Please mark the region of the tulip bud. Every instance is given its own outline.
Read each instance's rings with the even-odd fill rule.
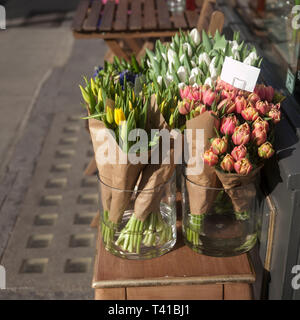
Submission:
[[[235,161],[234,167],[235,171],[239,174],[243,175],[247,175],[251,172],[252,168],[252,164],[250,162],[247,158],[242,158],[244,159],[241,159],[236,162]]]
[[[243,97],[245,96],[237,96],[235,99],[236,112],[240,114],[246,107],[247,106],[247,102],[245,98]]]
[[[260,128],[260,127],[264,129],[267,133],[269,129],[269,125],[267,121],[262,119],[261,117],[258,117],[254,122],[252,125],[253,127],[253,129]]]
[[[206,150],[208,151],[205,151],[203,157],[204,163],[210,166],[215,166],[218,162],[218,156],[210,150]]]
[[[199,45],[200,41],[200,35],[198,30],[196,29],[198,28],[195,28],[191,30],[190,35],[191,38],[195,45]]]
[[[117,109],[114,109],[114,117],[115,123],[119,126],[122,122],[126,120],[123,110],[119,108],[115,108]]]
[[[268,115],[271,119],[272,117],[272,120],[274,124],[278,123],[281,119],[281,113],[277,108],[273,107],[268,113]]]
[[[192,55],[192,49],[190,44],[189,43],[184,43],[182,46],[184,52],[185,50],[190,58]]]
[[[186,100],[180,101],[178,103],[178,110],[180,114],[185,115],[189,114],[190,112],[193,108],[193,100],[191,103],[189,100],[185,99]]]
[[[200,66],[203,61],[208,67],[210,65],[211,61],[208,54],[205,52],[201,53],[199,56],[198,63]]]
[[[265,92],[264,85],[260,84],[259,84],[255,86],[254,93],[256,93],[260,98],[260,100],[265,100]]]
[[[231,172],[234,168],[234,161],[233,157],[229,154],[226,154],[226,155],[223,159],[220,164],[220,166],[223,170],[227,172]]]
[[[177,71],[177,74],[181,82],[185,82],[186,81],[187,73],[185,68],[186,67],[180,66]]]
[[[217,96],[216,91],[215,93],[212,89],[208,89],[203,92],[203,98],[202,96],[203,102],[203,103],[209,106],[211,106],[216,99]]]
[[[206,106],[202,104],[198,105],[194,110],[194,117],[199,116],[197,115],[203,114],[206,110]]]
[[[174,63],[177,55],[176,52],[169,48],[167,54],[168,59],[169,63],[172,62],[170,63]]]
[[[250,128],[248,124],[246,122],[238,127],[236,127],[232,136],[232,141],[233,141],[235,145],[239,145],[246,144],[250,141]]]
[[[269,105],[267,101],[258,101],[255,106],[256,110],[258,111],[260,115],[266,115],[270,110],[270,109]]]
[[[255,105],[260,99],[260,97],[255,93],[251,93],[248,97],[247,101],[253,106],[255,106]]]
[[[106,106],[106,119],[109,124],[112,124],[114,121],[113,109],[109,106]]]
[[[208,77],[205,81],[205,83],[203,84],[210,86],[208,87],[213,87],[214,83],[214,80],[210,77]]]
[[[211,151],[212,151],[217,155],[225,153],[227,151],[228,143],[227,138],[225,137],[221,138],[216,138],[212,141],[211,146]]]
[[[274,90],[271,86],[267,86],[266,88],[265,86],[265,98],[268,102],[272,102],[274,95]]]
[[[235,147],[234,148],[231,153],[231,155],[235,161],[237,161],[241,159],[246,157],[247,153],[247,149],[244,145],[240,145]]]
[[[158,76],[157,78],[157,82],[161,87],[162,83],[162,78],[163,80],[162,76]]]
[[[256,144],[258,146],[262,145],[266,140],[267,138],[267,134],[265,130],[261,127],[260,127],[253,130],[251,136],[252,139]]]
[[[242,117],[247,121],[255,121],[258,117],[259,115],[256,109],[255,108],[250,106],[250,107],[245,108],[241,113]]]
[[[227,98],[227,99],[222,100],[218,105],[217,108],[220,112],[221,111],[225,108],[225,113],[227,114],[234,113],[236,108],[235,104],[232,100]]]
[[[226,135],[232,135],[235,129],[238,124],[238,121],[235,115],[230,115],[230,116],[222,118],[220,131],[221,131],[222,134]]]
[[[237,89],[227,90],[223,89],[225,90],[222,90],[221,94],[221,98],[224,99],[229,99],[234,101],[237,95]]]
[[[265,143],[261,145],[258,149],[258,153],[259,157],[266,159],[268,159],[274,155],[275,151],[273,148],[271,143],[269,142],[265,142]]]

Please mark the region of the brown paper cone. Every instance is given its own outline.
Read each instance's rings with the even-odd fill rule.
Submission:
[[[129,203],[133,192],[126,192],[123,190],[133,190],[139,177],[140,173],[145,165],[143,164],[131,164],[128,160],[128,155],[123,152],[115,140],[112,142],[117,153],[116,156],[116,164],[101,164],[97,159],[97,150],[105,143],[107,143],[107,137],[105,131],[102,129],[106,128],[104,123],[101,121],[93,119],[89,119],[89,128],[96,157],[97,168],[98,168],[100,178],[103,183],[101,185],[101,196],[103,208],[104,210],[108,210],[109,214],[109,218],[111,222],[118,223]],[[114,103],[110,100],[106,100],[106,104],[113,107]],[[121,158],[126,159],[128,163],[124,164],[119,163]],[[107,149],[103,156],[107,157],[108,151]]]
[[[210,188],[218,187],[219,183],[214,168],[210,167],[204,163],[203,173],[196,175],[191,175],[187,176],[188,179],[186,182],[189,198],[190,209],[190,213],[194,215],[198,215],[206,213],[212,205],[218,192],[210,189],[205,189],[205,187],[212,187]],[[216,119],[207,111],[202,114],[186,122],[186,129],[193,129],[193,139],[189,142],[192,143],[192,155],[196,155],[196,129],[204,129],[204,151],[208,149],[210,145],[209,139],[216,136],[215,130],[214,130]],[[189,168],[189,165],[186,166]]]
[[[261,166],[250,172],[248,175],[241,175],[233,173],[227,173],[216,170],[216,173],[222,184],[227,193],[231,199],[233,204],[235,212],[242,212],[246,211],[251,210],[252,202],[256,196],[256,184],[259,178],[260,171],[262,167]]]

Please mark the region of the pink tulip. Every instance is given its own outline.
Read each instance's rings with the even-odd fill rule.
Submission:
[[[256,110],[258,111],[260,115],[266,115],[270,110],[270,109],[269,105],[267,101],[258,101],[255,106]]]
[[[212,141],[210,150],[212,151],[217,155],[219,155],[225,153],[227,150],[228,145],[228,141],[227,141],[226,137],[222,137],[224,138],[216,138]]]
[[[273,123],[276,124],[281,120],[281,113],[277,108],[273,107],[268,113],[268,115],[271,119],[272,118]]]
[[[252,168],[252,164],[250,162],[247,158],[244,158],[239,160],[234,164],[234,168],[236,172],[237,173],[243,175],[247,175],[251,172]]]
[[[247,148],[243,145],[241,145],[234,147],[234,148],[231,153],[231,155],[235,161],[237,161],[241,159],[246,157],[247,152]]]
[[[258,146],[262,145],[266,140],[267,139],[267,135],[266,131],[262,128],[261,127],[253,130],[251,136],[252,139],[256,144]]]
[[[195,108],[193,111],[194,111],[194,115],[193,116],[195,117],[199,115],[204,113],[205,111],[206,113],[206,106],[203,104],[201,104],[196,107]]]
[[[182,100],[186,99],[190,100],[201,101],[202,96],[201,92],[201,88],[199,87],[186,86],[184,89],[180,89],[180,95],[182,99]]]
[[[273,100],[274,96],[274,90],[271,86],[267,86],[266,88],[265,86],[265,100],[268,100],[266,101],[271,102]]]
[[[189,114],[193,108],[194,104],[193,105],[193,100],[192,102],[188,100],[184,99],[186,100],[180,101],[178,103],[178,110],[180,114],[185,115]]]
[[[267,159],[273,156],[275,152],[271,143],[269,142],[265,142],[265,143],[261,145],[258,149],[258,153],[259,157],[266,159]]]
[[[245,108],[241,113],[242,116],[245,120],[250,121],[255,121],[258,117],[259,115],[257,111],[254,107],[250,106],[250,107]]]
[[[226,155],[223,159],[220,164],[220,166],[224,171],[229,172],[233,171],[234,167],[234,161],[233,157],[229,154],[226,154]]]
[[[248,124],[246,122],[238,127],[236,127],[232,136],[232,141],[233,141],[235,145],[239,145],[246,144],[250,141],[250,128]]]
[[[234,101],[237,95],[237,89],[229,90],[231,91],[223,89],[221,93],[221,97],[222,101],[224,99],[229,99]]]
[[[261,100],[259,96],[255,93],[251,93],[248,97],[247,101],[253,106],[255,106],[256,103],[260,100]]]
[[[210,150],[206,150],[208,151],[205,151],[203,157],[204,163],[210,166],[215,166],[218,162],[218,156]]]
[[[249,97],[250,93],[250,92],[243,90],[239,90],[237,94],[237,96],[244,97],[246,99]]]
[[[211,89],[206,89],[208,90],[203,91],[203,95],[202,97],[203,103],[209,106],[211,106],[216,99],[217,97],[217,93],[215,92]]]
[[[222,134],[226,135],[232,135],[235,129],[238,124],[238,121],[235,115],[229,115],[229,116],[222,118],[220,131],[221,131]]]
[[[222,100],[218,105],[217,108],[219,111],[222,111],[225,106],[225,113],[227,114],[234,113],[236,108],[235,104],[230,98]]]
[[[247,102],[244,96],[238,96],[235,98],[236,112],[240,114],[246,107],[247,106]]]
[[[259,96],[261,100],[268,100],[266,101],[271,102],[273,100],[274,94],[274,89],[270,86],[266,86],[262,84],[256,86],[254,92]]]
[[[269,129],[269,125],[267,121],[262,119],[261,117],[258,117],[254,122],[252,125],[253,129],[260,128],[260,127],[264,129],[267,133]]]

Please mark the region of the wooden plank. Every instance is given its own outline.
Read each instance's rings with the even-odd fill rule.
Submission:
[[[105,5],[101,18],[101,21],[99,29],[101,31],[111,31],[112,29],[112,25],[114,14],[115,5],[115,1],[113,0],[108,0],[106,4]]]
[[[236,283],[232,284],[228,283],[229,284],[224,284],[224,300],[252,300],[252,290],[251,285],[244,283]]]
[[[187,22],[185,18],[184,13],[173,13],[171,19],[174,24],[175,28],[182,29],[186,29],[188,26]]]
[[[131,13],[129,17],[129,29],[132,30],[140,30],[142,27],[142,17],[141,4],[141,0],[135,0],[131,2]]]
[[[101,9],[102,5],[102,0],[96,0],[92,2],[92,5],[89,13],[85,22],[83,26],[83,29],[86,31],[96,31],[98,23],[100,16]]]
[[[168,29],[172,29],[172,25],[170,20],[168,6],[167,7],[167,2],[163,0],[156,0],[156,4],[158,17],[158,22],[159,28],[163,30]]]
[[[157,22],[155,13],[154,0],[146,0],[144,3],[144,9],[143,28],[148,30],[151,29],[156,29],[157,27]]]
[[[141,41],[138,40],[140,39],[128,39],[124,40],[125,42],[131,50],[135,55],[139,54],[139,53],[142,49],[143,46]]]
[[[86,17],[90,2],[89,0],[81,0],[81,1],[78,6],[75,14],[73,22],[72,27],[73,30],[78,32],[82,30],[82,28],[85,18]]]
[[[129,57],[127,55],[123,50],[120,45],[116,40],[106,40],[105,42],[114,54],[116,56],[120,58],[124,58],[125,60],[129,61]]]
[[[113,28],[117,31],[121,31],[126,30],[127,26],[128,12],[128,0],[119,0],[119,4],[117,6],[116,16]]]
[[[218,11],[214,11],[211,17],[210,23],[208,28],[208,32],[210,32],[212,36],[214,36],[216,31],[218,30],[220,33],[221,34],[223,29],[224,23],[224,15],[222,12]]]
[[[96,289],[95,292],[95,300],[125,300],[126,298],[126,293],[125,288],[109,288],[105,289]]]
[[[185,12],[185,13],[188,23],[190,29],[197,27],[197,23],[199,18],[199,13],[196,11],[191,11],[189,10]]]
[[[198,31],[206,30],[207,32],[210,23],[210,19],[215,7],[215,0],[205,0],[202,8],[201,11],[198,22],[197,23],[197,27]]]
[[[128,288],[126,289],[127,295],[127,300],[223,300],[223,284],[212,284],[210,285],[191,285],[189,286],[185,285],[175,286],[153,287],[142,287]]]

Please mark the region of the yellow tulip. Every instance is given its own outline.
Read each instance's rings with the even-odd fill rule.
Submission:
[[[132,103],[129,99],[129,110],[131,111],[133,108]]]
[[[119,109],[114,109],[114,115],[115,123],[118,125],[120,125],[121,122],[126,120],[124,113],[122,109],[118,108]]]
[[[98,103],[100,100],[101,102],[103,98],[102,97],[102,88],[100,88],[98,92]]]
[[[114,117],[112,108],[110,106],[106,106],[106,119],[109,124],[112,124],[114,120]]]

